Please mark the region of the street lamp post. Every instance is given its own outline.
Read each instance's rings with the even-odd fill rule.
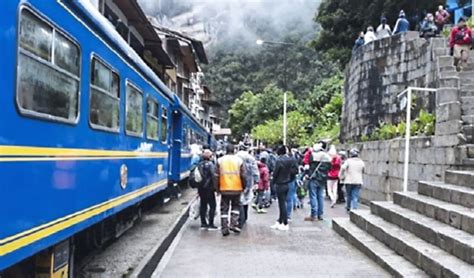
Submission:
[[[287,71],[286,73],[287,67],[287,59],[285,59],[285,71],[284,75],[285,81],[284,95],[283,104],[283,145],[287,145],[287,89],[288,91],[287,84]],[[282,42],[272,41],[266,41],[261,39],[257,39],[256,42],[257,45],[265,45],[263,44],[272,45],[280,45],[291,46],[295,44],[293,43]]]

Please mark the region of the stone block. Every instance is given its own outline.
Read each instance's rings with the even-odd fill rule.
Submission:
[[[455,88],[439,88],[436,93],[436,97],[437,105],[439,105],[445,103],[456,102],[460,100],[459,95],[459,90]]]
[[[455,119],[456,120],[451,120],[443,122],[437,122],[436,125],[436,130],[435,128],[436,135],[456,135],[461,132],[463,122],[461,120]]]
[[[460,138],[456,135],[443,135],[441,136],[435,136],[433,141],[435,141],[433,143],[435,147],[448,147],[457,146],[461,143]]]
[[[437,122],[442,122],[454,120],[461,120],[461,103],[459,102],[448,102],[450,103],[446,103],[439,105],[436,109],[436,118]]]

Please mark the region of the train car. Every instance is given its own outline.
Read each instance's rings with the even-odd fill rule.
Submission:
[[[173,126],[180,126],[179,132],[174,133],[173,142],[173,147],[175,162],[172,166],[172,173],[171,180],[175,183],[186,179],[189,175],[189,170],[191,166],[193,155],[197,155],[196,149],[200,149],[204,146],[209,146],[210,141],[208,137],[213,137],[206,130],[195,118],[179,99],[176,96],[175,101],[175,107],[173,113]]]
[[[183,148],[180,143],[184,124],[201,136],[209,136],[177,102],[177,98],[144,63],[87,0],[81,1],[8,0],[4,2],[0,11],[0,51],[3,63],[0,69],[0,78],[3,90],[0,96],[1,112],[0,131],[0,272],[36,255],[36,262],[45,273],[67,273],[73,239],[75,235],[137,205],[144,199],[164,190],[170,182],[178,182],[172,177],[190,170],[180,165]]]

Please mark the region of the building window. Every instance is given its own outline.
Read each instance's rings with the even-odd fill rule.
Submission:
[[[17,101],[21,113],[41,118],[73,123],[78,119],[78,110],[80,74],[80,49],[73,41],[28,10],[23,8],[21,11],[19,29],[19,48],[17,66]]]
[[[167,136],[168,130],[167,123],[168,121],[167,110],[163,104],[162,108],[161,119],[161,134],[160,132],[162,142],[165,143],[167,142]]]
[[[147,101],[147,124],[146,122],[147,127],[146,132],[147,138],[153,140],[158,141],[158,131],[159,113],[158,108],[159,106],[157,102],[154,98],[148,96]]]
[[[127,83],[126,92],[126,133],[130,135],[139,136],[139,137],[143,136],[143,96],[142,92],[132,85]]]
[[[119,132],[120,90],[120,82],[118,74],[114,72],[108,67],[97,59],[93,58],[91,66],[90,113],[90,124],[95,128],[115,132]]]

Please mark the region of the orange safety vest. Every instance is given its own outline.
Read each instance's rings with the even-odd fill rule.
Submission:
[[[240,170],[243,164],[243,160],[235,155],[225,155],[218,160],[219,172],[219,190],[222,192],[239,192],[243,191],[243,186],[242,181],[240,175]]]

